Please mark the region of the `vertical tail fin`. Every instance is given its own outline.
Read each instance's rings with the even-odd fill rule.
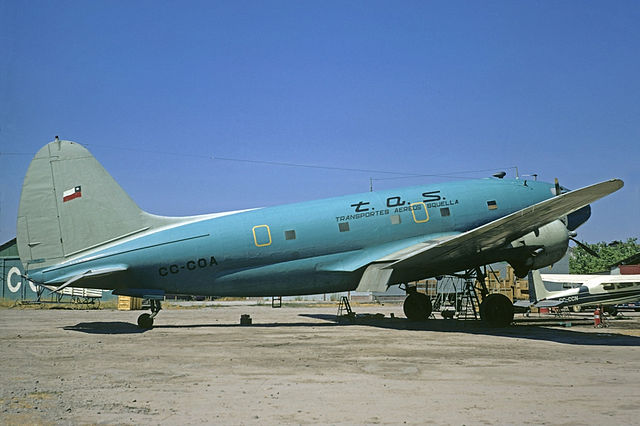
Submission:
[[[24,180],[18,213],[17,230],[18,250],[26,271],[58,263],[73,255],[109,242],[117,240],[147,229],[171,223],[174,219],[151,215],[141,210],[90,153],[87,149],[76,143],[57,139],[43,147],[33,158]]]
[[[541,277],[539,270],[533,270],[528,273],[529,291],[529,298],[530,302],[534,303],[544,299],[548,297],[550,293],[546,288]]]

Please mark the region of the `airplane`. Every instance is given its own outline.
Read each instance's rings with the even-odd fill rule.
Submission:
[[[640,300],[640,274],[622,275],[594,275],[572,274],[542,274],[537,270],[529,272],[529,301],[516,301],[513,306],[522,307],[576,307],[586,305],[612,305],[620,303],[631,302]],[[545,281],[550,282],[576,285],[575,287],[558,291],[548,291],[544,284]]]
[[[489,178],[401,188],[265,208],[256,208],[185,217],[164,217],[142,211],[84,146],[77,143],[56,138],[37,152],[29,165],[22,188],[17,221],[17,245],[27,278],[40,285],[55,285],[57,292],[69,286],[110,290],[115,294],[151,299],[151,312],[139,316],[138,326],[151,329],[165,294],[212,296],[283,296],[353,291],[384,291],[390,286],[481,267],[499,261],[508,261],[521,278],[531,271],[554,263],[563,257],[577,228],[589,218],[591,203],[623,187],[622,180],[613,179],[571,191],[558,184],[524,179],[504,179],[504,172]],[[513,321],[513,305],[505,295],[489,294],[483,284],[481,318],[494,326],[506,326]],[[432,312],[431,299],[410,286],[402,309],[409,320],[426,320]]]

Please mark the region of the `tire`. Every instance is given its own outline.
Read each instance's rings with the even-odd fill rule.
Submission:
[[[444,310],[441,312],[441,316],[445,319],[452,319],[454,316],[456,311],[450,310]]]
[[[426,294],[416,292],[408,295],[403,304],[403,308],[405,315],[409,320],[416,321],[426,321],[432,313],[432,306],[430,298]]]
[[[153,326],[153,319],[150,314],[146,313],[141,315],[140,315],[137,322],[139,327],[143,329],[151,329]]]
[[[492,327],[505,327],[513,323],[514,311],[513,305],[509,298],[501,294],[489,294],[480,305],[480,316],[482,320]]]

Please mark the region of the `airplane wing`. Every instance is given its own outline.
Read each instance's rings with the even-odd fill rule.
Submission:
[[[541,279],[547,282],[566,283],[581,284],[595,278],[601,278],[601,275],[594,275],[560,274],[541,274]]]
[[[562,194],[538,203],[461,234],[425,247],[417,246],[413,249],[407,248],[395,254],[387,256],[377,261],[391,261],[383,269],[421,268],[426,269],[433,265],[438,265],[463,256],[470,256],[489,250],[496,249],[553,221],[569,214],[623,187],[623,182],[618,179],[612,179]]]
[[[382,292],[386,291],[388,282],[393,270],[384,268],[400,258],[406,253],[410,253],[420,248],[428,248],[450,239],[461,233],[449,233],[434,234],[419,238],[412,238],[408,240],[399,240],[378,246],[358,250],[343,254],[339,259],[317,265],[317,270],[336,272],[351,272],[366,267],[356,291],[377,291]]]

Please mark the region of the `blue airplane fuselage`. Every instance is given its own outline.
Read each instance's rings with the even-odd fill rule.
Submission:
[[[151,230],[79,255],[61,264],[30,272],[30,278],[37,282],[60,282],[89,269],[123,266],[127,271],[103,286],[110,289],[142,289],[175,294],[253,296],[296,295],[355,290],[363,273],[362,259],[374,260],[413,244],[465,232],[553,196],[554,184],[516,179],[501,179],[489,178],[385,190],[225,214],[195,217],[181,225]],[[461,259],[458,270],[502,259]],[[416,275],[400,277],[407,280],[427,278],[443,272],[425,270]]]

